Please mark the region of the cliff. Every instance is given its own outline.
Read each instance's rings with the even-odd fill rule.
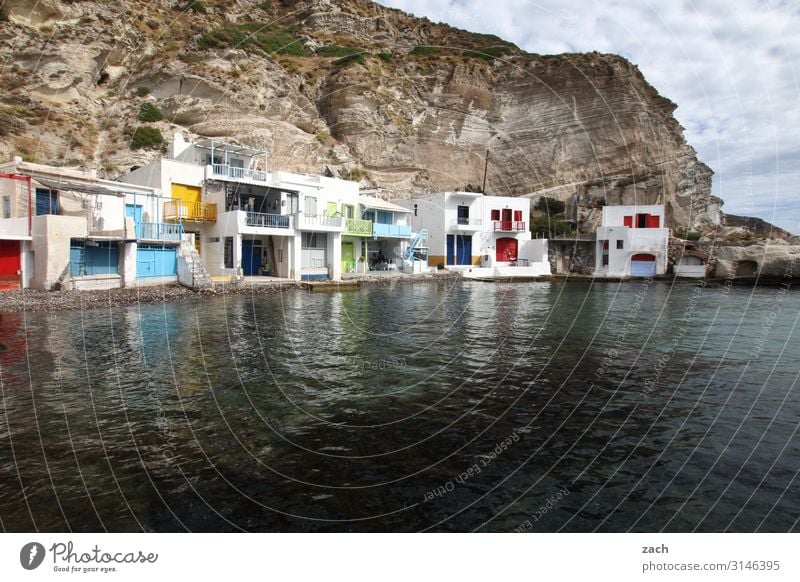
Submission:
[[[37,162],[100,168],[108,178],[161,154],[158,134],[168,140],[173,132],[226,138],[270,149],[272,168],[347,176],[406,196],[483,182],[485,151],[489,151],[487,193],[519,196],[543,193],[569,202],[586,226],[596,223],[602,204],[665,203],[670,226],[704,230],[719,220],[719,200],[710,195],[711,170],[697,159],[672,114],[676,105],[658,94],[633,64],[616,55],[596,54],[531,55],[496,37],[462,31],[361,0],[293,2],[212,1],[188,3],[157,0],[143,4],[128,0],[104,1],[6,0],[0,38],[4,66],[0,71],[0,159],[17,153]],[[164,115],[139,119],[143,103]],[[152,128],[146,140],[137,127]]]

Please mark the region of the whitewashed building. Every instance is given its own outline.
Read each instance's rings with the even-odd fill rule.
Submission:
[[[442,267],[481,277],[536,276],[550,274],[550,269],[547,254],[547,241],[542,239],[532,240],[529,228],[530,199],[521,197],[486,196],[480,193],[466,192],[440,192],[418,198],[401,200],[396,203],[412,211],[407,220],[415,231],[427,230],[428,263],[430,267]]]
[[[393,254],[411,235],[404,221],[405,209],[378,198],[361,195],[356,182],[321,176],[268,170],[266,150],[208,139],[189,142],[176,133],[168,149],[168,157],[134,169],[124,176],[124,180],[159,188],[171,197],[164,205],[164,220],[180,223],[186,232],[194,235],[196,250],[211,277],[274,276],[296,280],[322,278],[338,280],[343,272],[365,271],[385,257]]]
[[[595,276],[608,277],[624,277],[628,276],[645,277],[665,274],[667,266],[667,250],[669,238],[669,229],[665,227],[664,207],[660,205],[648,205],[646,206],[607,206],[603,208],[601,223],[596,232],[596,251]]]
[[[56,288],[99,289],[132,286],[152,276],[175,280],[175,249],[180,241],[180,230],[173,225],[162,223],[156,214],[148,215],[148,222],[135,223],[136,208],[144,216],[143,208],[157,209],[160,194],[156,189],[97,178],[96,173],[24,162],[18,157],[11,162],[0,165],[0,193],[3,212],[0,222],[0,240],[18,241],[11,250],[20,250],[17,286],[48,290]],[[160,268],[160,272],[145,272],[139,262],[147,262],[148,253],[138,254],[139,240],[145,245],[156,245],[162,252],[166,247],[168,258],[161,252],[151,266]]]

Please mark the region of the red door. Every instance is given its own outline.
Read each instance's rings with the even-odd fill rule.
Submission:
[[[501,238],[496,240],[496,261],[501,262],[507,262],[516,261],[517,257],[518,243],[517,239],[513,238]]]
[[[502,209],[502,230],[507,231],[512,231],[512,209]]]
[[[15,289],[20,287],[20,271],[21,267],[20,258],[20,242],[16,241],[0,240],[0,289]]]

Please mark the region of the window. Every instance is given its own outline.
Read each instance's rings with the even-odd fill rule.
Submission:
[[[59,214],[58,199],[57,191],[46,189],[36,188],[36,215],[55,215]]]
[[[495,221],[499,221],[500,219],[500,210],[498,209],[495,209],[491,210],[491,220]]]
[[[343,213],[345,218],[351,219],[354,218],[354,209],[352,205],[343,205],[342,210],[343,208]]]
[[[458,224],[462,224],[464,225],[469,224],[469,206],[458,206],[457,208]]]
[[[623,250],[624,248],[624,241],[622,240],[617,240],[616,243],[616,248],[619,250]]]
[[[2,218],[11,218],[11,200],[9,196],[3,196],[2,201]]]
[[[306,215],[313,216],[317,214],[317,198],[312,196],[305,196],[304,201],[304,211]]]
[[[302,249],[327,249],[327,245],[328,235],[325,233],[319,233],[310,232],[306,233],[302,233]]]
[[[522,221],[522,211],[520,210],[515,210],[514,213],[514,221],[518,222]]]
[[[233,237],[225,237],[224,246],[224,267],[229,269],[233,268]]]

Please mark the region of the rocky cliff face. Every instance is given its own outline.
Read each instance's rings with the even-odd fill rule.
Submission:
[[[69,2],[6,0],[0,38],[4,66],[0,71],[0,159],[19,153],[38,162],[103,168],[107,176],[162,154],[131,139],[137,126],[152,126],[168,139],[173,132],[221,137],[270,148],[273,168],[312,172],[328,171],[406,195],[481,184],[488,149],[487,193],[509,195],[550,195],[570,202],[579,218],[591,227],[603,204],[666,203],[670,226],[702,230],[719,219],[719,201],[710,195],[711,170],[697,159],[672,114],[675,105],[657,94],[635,66],[619,56],[592,53],[549,56],[527,54],[500,39],[454,29],[361,0],[193,2],[73,1]],[[163,121],[143,122],[136,118],[142,103],[150,103],[164,113]]]

